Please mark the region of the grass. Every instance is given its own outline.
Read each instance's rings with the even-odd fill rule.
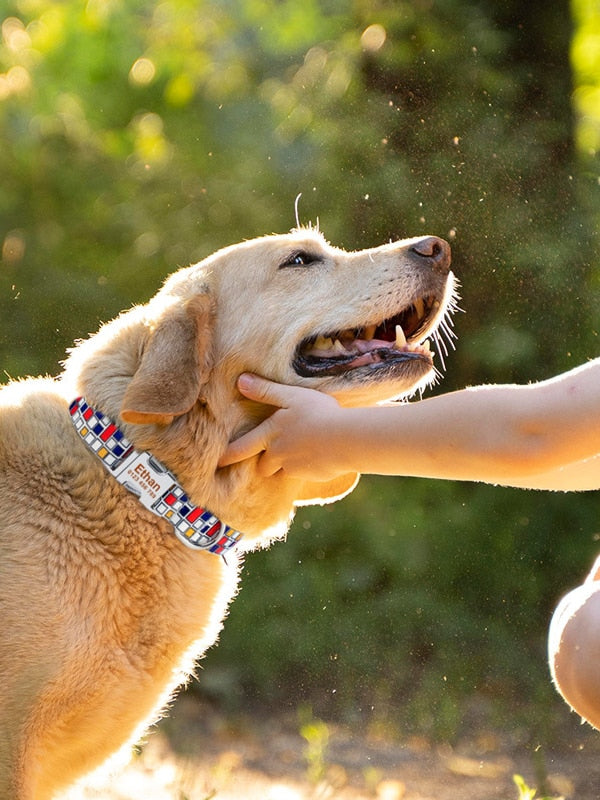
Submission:
[[[321,720],[312,718],[312,711],[302,709],[299,713],[300,721],[300,734],[306,742],[304,754],[307,765],[307,777],[311,783],[317,783],[325,778],[327,767],[326,755],[330,736],[329,728],[326,723]]]
[[[536,797],[537,790],[529,787],[521,775],[514,775],[513,779],[518,791],[518,796],[517,800],[564,800],[564,798],[555,796],[553,797],[548,796],[540,797]]]
[[[282,718],[226,717],[212,712],[192,697],[175,708],[171,720],[151,735],[146,745],[135,753],[129,765],[111,777],[105,775],[89,787],[72,790],[60,800],[240,800],[354,800],[411,800],[418,797],[430,800],[574,800],[578,783],[590,784],[597,770],[594,746],[575,748],[572,761],[556,760],[552,752],[537,757],[503,747],[502,740],[489,736],[455,745],[440,745],[422,738],[395,739],[389,731],[347,728],[318,718],[309,706]],[[545,759],[555,768],[548,774]]]

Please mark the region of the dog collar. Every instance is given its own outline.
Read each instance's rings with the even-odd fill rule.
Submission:
[[[92,407],[80,396],[70,404],[69,410],[74,427],[81,438],[118,482],[135,495],[144,507],[159,517],[170,522],[178,539],[193,550],[204,550],[221,555],[235,546],[243,535],[221,521],[208,510],[191,503],[173,473],[147,451],[137,451],[114,422],[100,411]]]

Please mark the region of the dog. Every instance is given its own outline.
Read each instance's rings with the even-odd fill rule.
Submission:
[[[344,405],[370,405],[405,396],[429,384],[436,374],[426,337],[433,336],[443,347],[455,301],[455,280],[450,268],[450,248],[445,241],[428,235],[351,253],[331,246],[317,229],[299,228],[288,234],[263,237],[222,249],[199,264],[176,271],[148,303],[131,308],[70,349],[59,378],[31,378],[9,382],[0,392],[0,796],[6,800],[46,800],[139,739],[191,673],[196,660],[215,642],[237,587],[242,553],[284,537],[297,505],[335,501],[351,491],[359,478],[353,473],[325,483],[292,480],[282,473],[259,479],[255,459],[218,470],[217,463],[228,442],[255,425],[271,411],[240,396],[235,381],[242,371],[256,371],[274,380],[315,388],[333,395]],[[204,520],[199,530],[191,517]]]

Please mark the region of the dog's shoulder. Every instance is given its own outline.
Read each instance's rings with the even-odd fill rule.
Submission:
[[[12,381],[0,388],[0,466],[6,467],[8,463],[13,463],[17,455],[41,449],[48,451],[54,443],[59,447],[69,427],[68,400],[64,397],[57,382],[51,378],[28,378],[21,380]]]

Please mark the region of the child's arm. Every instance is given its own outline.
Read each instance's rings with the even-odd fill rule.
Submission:
[[[415,476],[477,481],[539,489],[580,490],[600,487],[600,430],[600,359],[549,380],[535,384],[479,386],[417,402],[370,408],[341,408],[331,397],[310,390],[276,384],[256,377],[242,376],[239,385],[244,396],[281,408],[255,429],[231,444],[221,460],[221,467],[263,452],[258,466],[266,476],[281,469],[297,477],[323,480],[349,472]]]

